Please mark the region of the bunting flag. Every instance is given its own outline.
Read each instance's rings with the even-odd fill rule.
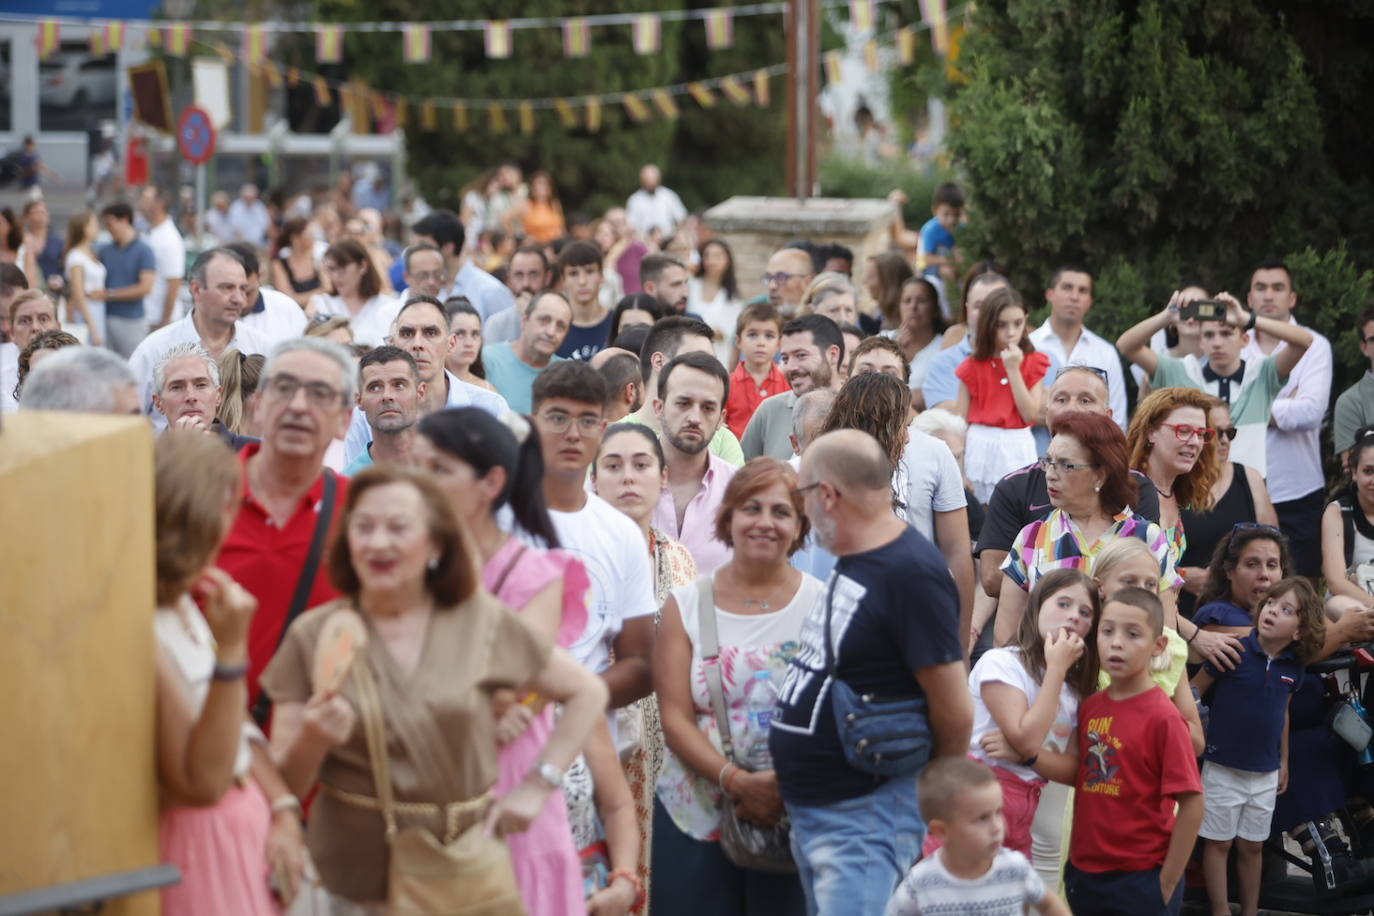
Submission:
[[[585,18],[572,18],[564,21],[562,30],[563,40],[564,57],[575,58],[585,57],[589,53],[591,41],[590,34],[590,25]]]
[[[532,134],[535,129],[535,115],[532,102],[526,100],[521,102],[518,107],[518,116],[521,132],[525,134]]]
[[[51,20],[40,21],[37,42],[38,52],[40,59],[46,59],[60,47],[60,23]]]
[[[598,132],[601,125],[602,117],[602,108],[600,99],[594,97],[588,99],[586,105],[586,128],[588,132]]]
[[[859,32],[870,32],[874,30],[876,21],[876,0],[849,0],[851,25]]]
[[[754,86],[756,101],[759,106],[764,107],[770,105],[770,77],[766,70],[760,69],[754,74]]]
[[[651,98],[657,108],[664,118],[671,119],[677,118],[680,113],[679,107],[674,99],[667,89],[656,89],[651,94]]]
[[[947,53],[949,46],[949,35],[946,0],[919,0],[923,21],[930,27],[932,44],[933,49],[939,54]]]
[[[381,93],[371,92],[367,94],[370,104],[372,117],[375,121],[380,122],[386,119],[388,114],[388,110],[385,97]]]
[[[904,27],[897,32],[896,43],[900,62],[905,65],[914,64],[916,56],[916,31],[910,27]]]
[[[511,57],[512,47],[512,36],[509,21],[499,20],[486,22],[484,26],[485,34],[485,53],[488,58],[495,59],[505,59]]]
[[[426,99],[422,104],[420,110],[420,125],[422,130],[429,132],[437,131],[438,125],[437,107],[433,99]]]
[[[553,105],[563,127],[571,130],[577,126],[577,117],[572,107],[566,99],[559,98],[554,100]]]
[[[737,105],[747,104],[750,100],[748,91],[735,76],[727,76],[722,79],[719,87],[723,94],[733,103]]]
[[[641,123],[647,120],[650,116],[650,112],[648,107],[642,99],[635,95],[631,94],[627,94],[622,97],[624,107],[631,120],[637,123]]]
[[[267,61],[263,68],[266,79],[271,88],[281,88],[283,81],[282,75],[277,65],[271,61]]]
[[[319,63],[338,63],[342,60],[343,42],[343,30],[341,26],[335,25],[321,25],[316,33],[316,58]]]
[[[715,98],[707,87],[700,82],[688,83],[687,89],[689,93],[698,104],[703,108],[711,108],[715,106]]]
[[[158,29],[154,28],[146,31],[146,41],[149,47],[154,49],[161,48],[164,42],[163,32]]]
[[[705,19],[706,39],[708,50],[718,50],[731,47],[734,42],[733,17],[730,10],[726,9],[709,10]]]
[[[124,43],[125,31],[125,24],[122,22],[107,22],[103,29],[104,41],[107,51],[117,51],[122,49]]]
[[[103,31],[98,30],[92,32],[88,40],[90,51],[93,56],[100,57],[106,55],[106,38]]]
[[[396,125],[403,128],[407,126],[408,122],[409,107],[407,97],[401,96],[396,98],[393,110]]]
[[[245,31],[243,37],[243,60],[250,65],[260,64],[266,55],[266,36],[264,27],[260,25],[250,25]]]
[[[286,82],[288,87],[294,89],[299,85],[301,77],[301,72],[298,67],[288,67],[286,74]],[[344,90],[341,88],[341,98]],[[346,104],[342,107],[347,108]]]
[[[508,123],[504,111],[499,104],[493,103],[488,106],[490,127],[493,133],[504,133],[508,128]]]
[[[632,22],[632,30],[633,48],[637,54],[642,55],[657,53],[661,47],[661,21],[659,16],[652,14],[638,15]]]
[[[164,47],[167,53],[174,56],[183,56],[187,54],[192,37],[192,31],[190,26],[185,24],[175,24],[166,28],[164,35]]]
[[[406,63],[425,63],[431,58],[431,38],[429,25],[420,24],[406,24],[403,34],[403,58]]]
[[[842,52],[838,50],[833,50],[823,54],[823,66],[827,84],[834,85],[842,82]]]
[[[320,76],[316,76],[313,81],[313,86],[316,103],[321,107],[328,107],[332,102],[332,98],[330,89],[324,77]]]
[[[470,125],[468,108],[464,103],[458,102],[453,105],[452,113],[453,117],[453,126],[456,131],[461,132],[466,132]]]
[[[876,40],[868,40],[864,46],[864,52],[865,64],[870,71],[876,73],[880,71],[879,47]]]
[[[229,65],[233,65],[237,59],[236,51],[229,45],[222,42],[217,42],[210,45],[211,49],[220,57],[222,61]],[[244,40],[246,43],[247,37],[245,34]]]

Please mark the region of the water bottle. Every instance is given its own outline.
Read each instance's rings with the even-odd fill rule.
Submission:
[[[778,688],[774,683],[769,670],[760,670],[753,675],[745,689],[745,705],[747,717],[745,752],[744,762],[751,772],[772,769],[772,760],[769,748],[769,732],[778,696]]]

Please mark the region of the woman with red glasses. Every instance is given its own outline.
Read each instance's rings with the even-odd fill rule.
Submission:
[[[1168,536],[1176,563],[1182,556],[1187,543],[1180,509],[1202,512],[1211,509],[1214,501],[1211,489],[1219,473],[1215,446],[1216,432],[1207,418],[1212,398],[1193,388],[1174,387],[1161,389],[1150,394],[1138,406],[1127,433],[1131,468],[1147,475],[1159,493],[1160,525]]]
[[[1211,398],[1208,416],[1211,426],[1217,431],[1216,452],[1219,473],[1211,488],[1213,504],[1210,510],[1202,511],[1185,506],[1180,509],[1182,524],[1188,536],[1178,571],[1186,580],[1179,598],[1179,612],[1191,615],[1199,596],[1207,584],[1207,569],[1218,542],[1238,523],[1251,522],[1277,526],[1278,521],[1263,475],[1254,468],[1231,461],[1231,447],[1237,433],[1228,404],[1219,398]]]

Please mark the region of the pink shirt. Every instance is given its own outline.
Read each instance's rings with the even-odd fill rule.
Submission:
[[[686,508],[682,529],[678,530],[677,515],[671,490],[665,487],[655,510],[652,524],[671,538],[680,542],[690,551],[702,576],[712,573],[731,558],[733,550],[715,538],[716,517],[726,489],[737,468],[707,450],[708,466],[700,488]]]

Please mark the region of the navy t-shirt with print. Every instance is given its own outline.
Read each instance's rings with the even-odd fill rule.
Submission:
[[[612,316],[608,313],[604,320],[593,326],[570,325],[566,338],[556,352],[558,356],[571,359],[589,360],[597,353],[608,346],[608,336],[610,331]]]
[[[850,767],[838,739],[824,647],[826,600],[834,584],[831,637],[837,663],[836,674],[856,691],[893,699],[923,695],[915,679],[916,670],[961,660],[958,593],[944,558],[932,543],[910,527],[897,539],[872,551],[840,557],[828,582],[801,628],[801,651],[792,659],[771,727],[770,747],[782,796],[788,803],[820,805],[863,796],[875,790],[875,777]]]

